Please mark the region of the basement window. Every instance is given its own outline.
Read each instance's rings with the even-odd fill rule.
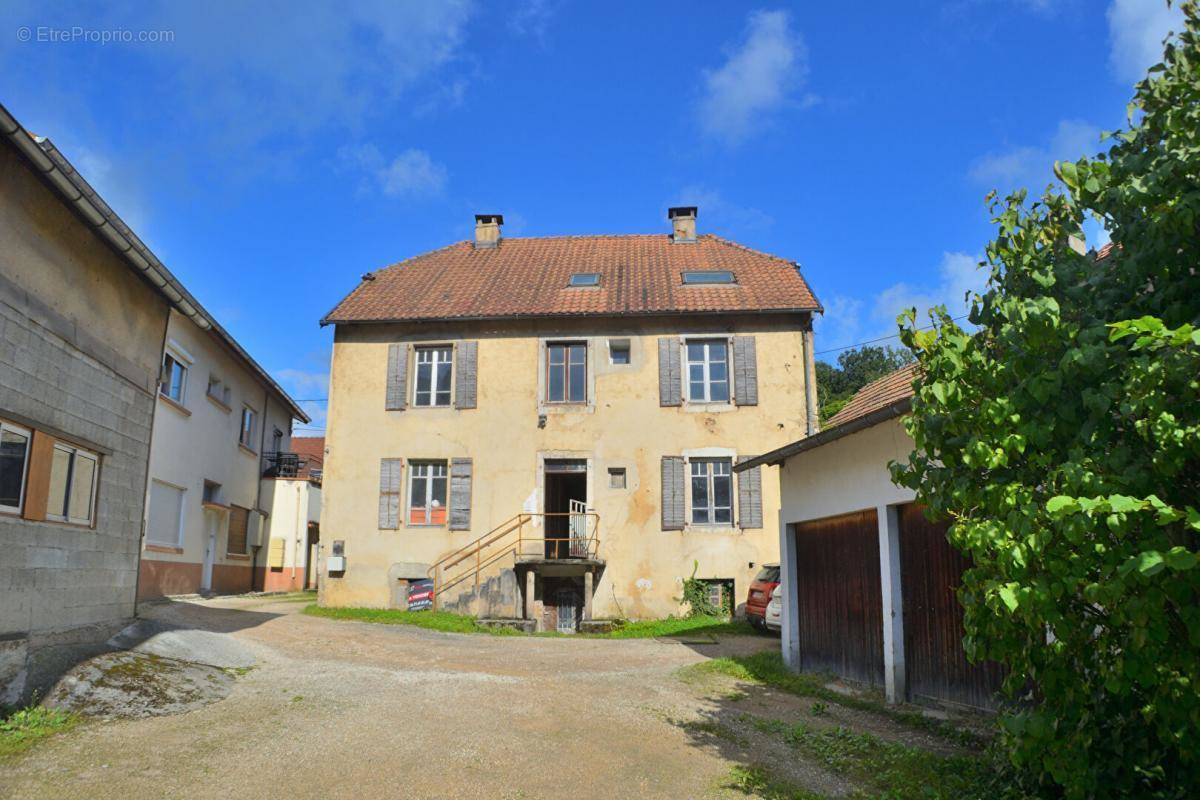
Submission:
[[[574,288],[593,287],[599,286],[600,280],[600,273],[576,273],[571,275],[569,282],[569,286]]]
[[[730,271],[684,271],[682,275],[683,284],[687,285],[736,284],[734,273]]]

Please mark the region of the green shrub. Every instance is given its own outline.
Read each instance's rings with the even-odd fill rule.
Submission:
[[[1111,135],[1112,148],[1096,158],[1055,165],[1064,190],[1049,189],[1033,204],[1020,191],[993,205],[998,234],[987,250],[988,288],[973,304],[970,319],[977,332],[961,331],[940,308],[935,332],[919,330],[914,311],[905,316],[902,337],[918,356],[921,372],[908,426],[918,448],[907,464],[893,466],[895,479],[913,488],[932,513],[951,520],[950,540],[973,560],[961,591],[970,656],[999,660],[1009,667],[1008,689],[1020,702],[1003,720],[1011,760],[1037,780],[1039,794],[1074,797],[1200,797],[1200,491],[1200,89],[1200,20],[1195,2],[1181,3],[1186,27],[1136,90],[1128,129]],[[1102,218],[1116,246],[1103,261],[1074,251],[1067,237],[1080,231],[1087,214]]]

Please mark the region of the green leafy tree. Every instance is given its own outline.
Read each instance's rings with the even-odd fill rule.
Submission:
[[[884,346],[865,346],[842,351],[837,358],[837,367],[821,360],[815,363],[818,392],[818,403],[822,420],[826,420],[836,414],[857,391],[869,383],[890,373],[912,361],[912,356],[907,350]]]
[[[918,448],[907,464],[893,466],[894,479],[913,488],[932,513],[951,518],[950,540],[974,560],[961,590],[970,656],[1000,660],[1011,670],[1006,686],[1017,701],[1002,719],[1009,754],[1042,796],[1179,798],[1200,796],[1200,293],[1200,22],[1195,1],[1181,4],[1186,28],[1167,45],[1165,57],[1136,88],[1127,128],[1110,136],[1111,149],[1095,158],[1055,165],[1062,186],[1029,203],[1024,191],[992,203],[997,235],[986,251],[990,278],[985,294],[973,298],[973,334],[958,328],[941,308],[934,312],[936,331],[918,330],[915,310],[902,317],[902,339],[916,353],[922,369],[908,426]],[[1089,213],[1103,219],[1114,245],[1103,258],[1078,253],[1069,242]]]

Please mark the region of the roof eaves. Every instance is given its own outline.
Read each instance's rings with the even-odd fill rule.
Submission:
[[[906,397],[889,405],[865,415],[799,440],[757,457],[734,465],[733,470],[738,473],[761,465],[777,466],[792,456],[814,449],[886,421],[903,415],[911,409],[911,397]]]
[[[520,319],[553,319],[583,317],[594,318],[708,316],[727,315],[736,315],[740,316],[802,314],[820,311],[818,307],[791,307],[772,309],[674,309],[639,311],[616,311],[608,310],[595,312],[579,311],[544,313],[519,313],[500,315],[471,315],[436,317],[370,318],[336,318],[329,316],[321,320],[321,325],[334,324],[367,324],[430,323],[459,322],[487,322]]]
[[[82,218],[144,279],[177,310],[204,330],[211,330],[266,382],[291,409],[296,417],[308,423],[311,419],[274,380],[206,310],[82,176],[49,138],[32,136],[4,106],[0,103],[0,131],[31,164],[47,184],[71,210]]]

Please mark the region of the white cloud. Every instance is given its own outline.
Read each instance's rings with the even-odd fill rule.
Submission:
[[[869,300],[838,295],[824,300],[825,315],[817,321],[816,329],[820,339],[816,350],[822,351],[895,335],[898,331],[896,317],[906,309],[916,306],[919,324],[928,324],[928,310],[941,304],[952,317],[960,317],[969,310],[968,293],[982,291],[987,282],[988,272],[978,267],[982,257],[962,252],[944,252],[938,268],[938,282],[930,284],[896,283],[884,289]],[[901,346],[899,340],[895,338],[877,343],[881,345]]]
[[[764,117],[791,101],[792,94],[799,88],[807,74],[807,49],[800,35],[791,30],[789,14],[783,11],[755,11],[749,16],[744,41],[728,52],[728,58],[722,66],[705,74],[704,91],[698,110],[701,125],[707,133],[727,143],[734,144],[748,138]]]
[[[1107,11],[1107,17],[1111,42],[1110,65],[1119,80],[1132,84],[1143,78],[1148,68],[1161,60],[1163,49],[1162,42],[1169,32],[1181,30],[1183,17],[1178,1],[1169,8],[1164,0],[1113,0]]]
[[[476,9],[472,0],[361,0],[351,3],[300,0],[252,3],[234,0],[191,3],[153,0],[139,4],[109,3],[80,7],[34,5],[6,20],[21,25],[172,31],[173,41],[154,44],[137,43],[112,45],[128,52],[111,57],[131,59],[130,73],[140,77],[141,108],[168,115],[188,115],[188,122],[205,135],[216,153],[231,155],[244,166],[246,149],[260,146],[259,158],[286,158],[282,145],[329,130],[356,132],[407,94],[441,81],[453,85],[461,74],[439,75],[460,58],[468,24]],[[21,48],[4,48],[0,63],[23,57]]]
[[[775,221],[773,217],[755,207],[739,205],[724,198],[718,190],[697,183],[683,188],[666,206],[697,206],[699,215],[698,228],[701,232],[708,231],[729,234],[739,231],[760,230],[771,227]]]
[[[513,12],[508,21],[508,26],[510,30],[519,35],[528,35],[543,41],[548,27],[560,4],[554,0],[524,0],[517,9]]]
[[[413,148],[407,149],[388,161],[373,143],[343,147],[339,152],[339,158],[345,163],[365,173],[369,180],[385,195],[406,198],[435,195],[439,194],[444,190],[448,177],[445,167],[434,161],[426,151]]]
[[[289,368],[276,371],[274,375],[281,386],[296,400],[298,405],[311,417],[312,422],[303,427],[324,428],[327,420],[327,402],[329,387],[329,373],[322,371],[309,371],[298,369]],[[314,435],[310,430],[306,435]]]
[[[1003,192],[1022,187],[1038,192],[1053,179],[1053,163],[1057,160],[1072,160],[1098,153],[1103,148],[1099,128],[1081,120],[1062,120],[1048,142],[1041,146],[1026,145],[987,154],[971,164],[968,174],[972,180]]]

